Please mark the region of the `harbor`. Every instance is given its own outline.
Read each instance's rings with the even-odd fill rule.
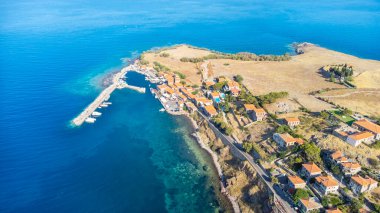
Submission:
[[[103,115],[95,110],[107,107],[113,103],[108,101],[112,93],[115,89],[121,89],[126,88],[134,90],[141,93],[145,93],[145,88],[138,87],[129,85],[123,80],[125,76],[128,71],[134,71],[139,72],[139,68],[136,64],[132,64],[122,69],[112,77],[112,84],[103,90],[93,102],[89,105],[76,117],[72,120],[72,124],[76,126],[81,126],[84,122],[89,123],[93,123],[96,121],[96,117]]]

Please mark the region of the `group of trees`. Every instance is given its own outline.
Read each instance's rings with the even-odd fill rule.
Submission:
[[[239,83],[242,83],[243,79],[244,78],[240,75],[235,75],[237,76],[234,76],[235,81]]]
[[[321,150],[318,146],[313,143],[309,142],[302,144],[301,146],[302,154],[304,158],[305,159],[309,162],[313,162],[320,165],[322,164],[322,159],[320,155],[321,155]]]
[[[271,92],[265,95],[258,96],[258,100],[261,105],[274,103],[277,99],[283,98],[288,96],[288,92],[283,91],[281,92]]]
[[[212,120],[215,126],[222,132],[227,135],[231,135],[231,134],[233,130],[227,123],[223,121],[223,119],[218,116],[218,117],[213,118]]]
[[[178,75],[180,78],[181,79],[185,79],[186,77],[186,75],[178,71],[173,72]]]
[[[163,52],[158,56],[163,57],[168,57],[171,55],[169,53]]]
[[[246,61],[287,61],[291,59],[291,57],[288,53],[281,55],[257,55],[252,53],[244,52],[233,54],[217,52],[215,52],[215,53],[207,55],[207,56],[191,58],[187,57],[184,57],[179,60],[182,62],[188,62],[197,63],[202,62],[206,60],[213,59],[228,59]]]
[[[335,65],[329,66],[329,69],[327,70],[330,74],[330,79],[332,82],[336,82],[336,76],[339,77],[340,80],[346,81],[346,80],[350,81],[352,80],[352,76],[354,71],[352,66],[348,66],[347,64],[341,64],[339,65]]]
[[[158,62],[154,61],[153,63],[154,65],[154,69],[160,72],[160,71],[165,72],[167,72],[171,70],[167,67],[163,65]]]
[[[255,96],[254,97],[251,93],[244,91],[246,90],[242,90],[239,96],[238,95],[239,100],[245,101],[243,102],[250,104],[254,104],[257,108],[259,105],[259,103]]]
[[[144,59],[144,55],[142,54],[141,53],[139,60],[141,61],[139,63],[142,65],[148,65],[149,63],[150,62]]]

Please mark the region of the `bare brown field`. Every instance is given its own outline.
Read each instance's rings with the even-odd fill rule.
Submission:
[[[319,111],[332,108],[332,106],[309,95],[310,92],[326,88],[345,88],[342,85],[330,82],[320,74],[320,68],[326,65],[347,63],[353,66],[355,70],[354,77],[355,82],[359,88],[380,88],[380,61],[361,59],[356,57],[313,45],[308,45],[303,48],[304,53],[299,55],[293,56],[291,60],[278,62],[272,61],[242,61],[226,59],[213,59],[203,63],[211,62],[216,77],[222,75],[230,77],[238,74],[242,75],[244,79],[243,83],[256,95],[264,94],[275,91],[288,91],[290,99],[296,99],[299,103],[312,111]],[[170,54],[169,57],[162,57],[157,53],[146,53],[144,58],[152,63],[157,61],[175,71],[179,71],[185,74],[190,81],[197,84],[201,83],[201,75],[198,73],[197,64],[189,62],[181,62],[179,58],[186,57],[201,57],[212,53],[206,50],[196,49],[185,45],[181,45],[170,49],[162,51]],[[358,109],[362,108],[358,106]]]
[[[343,90],[339,90],[324,92],[320,96],[328,99],[341,106],[343,106],[357,112],[371,116],[380,117],[380,89],[358,89],[354,90],[350,89],[345,89]]]

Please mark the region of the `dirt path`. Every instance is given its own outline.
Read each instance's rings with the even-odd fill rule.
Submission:
[[[354,94],[363,93],[379,93],[380,95],[380,92],[378,91],[353,91],[355,92],[351,92],[339,95],[333,95],[327,96],[329,95],[325,96],[320,96],[318,97],[327,98],[334,98],[347,97]]]

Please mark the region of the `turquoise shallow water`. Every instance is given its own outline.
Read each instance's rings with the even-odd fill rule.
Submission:
[[[251,51],[257,53],[271,53],[280,54],[289,51],[289,44],[296,41],[307,41],[365,58],[380,59],[380,3],[376,1],[259,1],[238,0],[233,2],[224,0],[200,1],[146,1],[101,1],[25,0],[17,1],[5,0],[0,3],[0,195],[0,212],[7,212],[177,212],[214,212],[220,204],[214,190],[216,180],[207,157],[188,136],[186,120],[158,112],[161,107],[149,94],[143,95],[126,90],[115,92],[110,100],[114,103],[95,124],[76,129],[68,128],[68,122],[96,97],[101,89],[99,82],[105,74],[123,67],[123,59],[133,57],[147,49],[181,43],[185,43],[227,52]],[[141,78],[132,74],[130,81],[134,84],[144,84]]]

